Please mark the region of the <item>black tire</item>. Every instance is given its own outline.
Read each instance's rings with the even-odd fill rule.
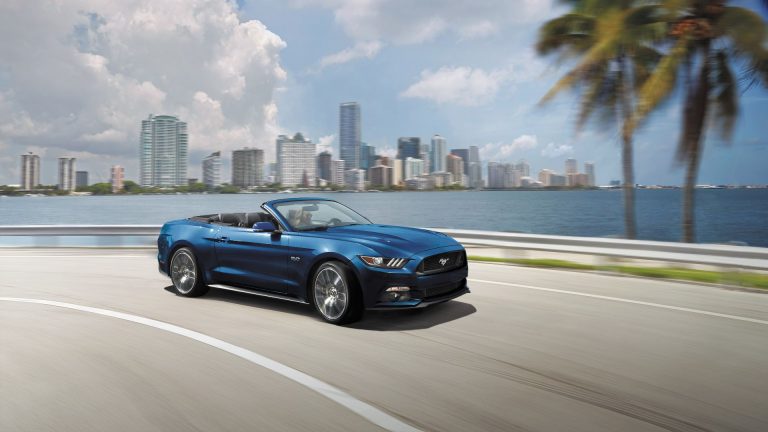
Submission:
[[[198,297],[207,293],[209,289],[204,280],[193,251],[189,248],[183,247],[175,251],[171,259],[169,267],[169,271],[175,292],[179,295],[187,297]]]
[[[313,305],[323,319],[330,323],[338,325],[348,324],[359,320],[363,314],[363,303],[360,289],[350,269],[342,263],[337,261],[330,261],[320,265],[316,270],[311,280],[310,291],[310,297]]]

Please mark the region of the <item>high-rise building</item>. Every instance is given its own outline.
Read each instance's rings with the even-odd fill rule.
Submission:
[[[262,185],[263,181],[264,150],[255,148],[245,148],[233,151],[232,156],[232,185],[238,187],[245,188]]]
[[[526,160],[522,159],[516,165],[515,163],[514,169],[515,169],[520,172],[521,177],[529,177],[530,175],[530,166]]]
[[[390,186],[399,186],[403,179],[403,175],[402,160],[398,158],[392,158],[388,160],[387,165],[392,168],[390,180]]]
[[[279,183],[285,186],[307,186],[308,181],[313,183],[316,176],[316,164],[315,160],[316,150],[316,145],[312,141],[307,139],[300,133],[296,133],[292,138],[284,135],[279,135],[276,141],[277,147],[277,158]]]
[[[464,166],[463,170],[464,174],[468,174],[470,170],[469,149],[451,149],[450,154],[453,154],[462,158]]]
[[[89,185],[88,172],[86,171],[76,171],[75,180],[75,187],[78,188],[83,188],[88,186]]]
[[[150,114],[147,120],[143,120],[141,124],[140,143],[140,182],[142,186],[153,186],[166,187],[187,185],[188,143],[187,123],[179,120],[177,116],[163,115],[154,116]]]
[[[330,168],[330,178],[328,179],[333,185],[340,186],[344,186],[346,181],[345,176],[345,161],[341,160],[332,160]]]
[[[546,187],[551,185],[551,181],[550,179],[551,175],[555,174],[552,170],[546,169],[541,169],[538,175],[538,179],[540,183],[541,181],[542,186]]]
[[[421,144],[421,147],[419,157],[421,159],[424,161],[424,169],[423,174],[428,175],[431,171],[431,158],[432,158],[430,149],[430,145],[425,143],[426,144]]]
[[[430,168],[431,172],[442,172],[446,171],[445,162],[446,164],[447,148],[447,143],[446,139],[438,134],[435,134],[431,140],[431,164]]]
[[[221,152],[217,151],[205,157],[202,162],[202,172],[203,184],[209,189],[213,189],[221,185]]]
[[[587,175],[588,179],[588,186],[593,187],[596,185],[595,172],[595,166],[594,162],[585,162],[584,166],[585,174]]]
[[[565,162],[565,175],[578,173],[578,169],[577,160],[573,158],[568,158]]]
[[[425,162],[421,159],[409,157],[404,160],[404,180],[412,179],[417,177],[423,175],[424,168],[423,167]]]
[[[399,137],[398,140],[398,146],[397,159],[405,160],[410,157],[416,159],[420,158],[421,148],[421,143],[419,137]]]
[[[319,178],[333,183],[332,176],[332,157],[331,153],[327,151],[324,151],[317,155],[317,177]]]
[[[75,158],[62,157],[58,159],[58,190],[75,191]]]
[[[446,157],[446,171],[452,174],[454,183],[463,184],[464,170],[464,163],[463,159],[459,156],[455,154],[448,154]]]
[[[372,187],[387,187],[391,185],[392,171],[394,170],[390,166],[383,164],[377,164],[377,165],[369,169],[369,175],[370,183]]]
[[[124,168],[119,165],[115,165],[111,167],[110,174],[110,182],[112,190],[112,193],[117,193],[123,191],[124,181]]]
[[[340,149],[340,158],[345,161],[346,169],[356,169],[360,167],[361,139],[361,116],[360,107],[357,102],[347,102],[340,105],[339,137]]]
[[[31,190],[36,188],[40,183],[40,160],[39,156],[31,152],[21,156],[21,188],[24,190]]]
[[[367,169],[375,165],[375,146],[370,146],[365,143],[361,143],[360,168],[367,171]]]
[[[354,169],[345,171],[345,181],[346,187],[354,190],[361,191],[365,190],[365,171],[361,169]]]
[[[482,164],[480,160],[479,152],[479,148],[476,146],[469,146],[469,172],[465,173],[469,176],[469,187],[474,188],[483,188]]]
[[[565,175],[560,175],[555,173],[551,173],[549,177],[549,186],[556,187],[563,187],[567,185],[567,179]]]
[[[515,165],[511,164],[506,164],[494,162],[488,162],[488,188],[509,188],[520,187],[522,183],[521,180],[523,176],[519,170],[515,169]]]

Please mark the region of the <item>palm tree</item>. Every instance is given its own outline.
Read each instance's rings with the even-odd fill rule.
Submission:
[[[577,120],[577,129],[581,129],[588,120],[593,117],[600,123],[611,123],[618,120],[621,133],[625,230],[625,238],[636,238],[635,203],[635,187],[633,163],[633,117],[636,92],[650,75],[661,55],[651,45],[665,35],[665,25],[657,17],[659,9],[655,6],[640,4],[636,1],[582,0],[564,1],[572,5],[572,10],[568,13],[545,23],[541,28],[536,47],[538,54],[545,55],[556,52],[561,60],[577,58],[575,67],[563,76],[542,99],[542,103],[546,103],[562,90],[569,89],[579,90],[581,97]]]
[[[644,118],[648,113],[673,92],[678,76],[682,77],[683,103],[682,132],[677,149],[677,160],[686,166],[685,176],[682,229],[684,242],[695,242],[694,216],[695,188],[707,127],[711,126],[719,132],[724,140],[729,141],[738,112],[739,80],[746,89],[759,82],[768,87],[768,52],[765,48],[768,32],[765,23],[759,14],[744,8],[727,6],[725,0],[669,0],[665,5],[669,18],[668,36],[672,45],[653,73],[640,90],[636,120]],[[741,69],[741,80],[737,79],[731,69],[732,64],[740,65]]]

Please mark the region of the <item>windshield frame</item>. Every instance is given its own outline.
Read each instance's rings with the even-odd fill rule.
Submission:
[[[318,198],[320,199],[290,199],[267,203],[263,206],[271,211],[290,232],[309,232],[324,231],[330,228],[353,225],[363,225],[374,224],[369,219],[347,206],[337,201],[328,199]],[[347,223],[340,225],[332,225],[322,224],[314,225],[308,228],[293,225],[290,220],[289,215],[281,211],[280,207],[295,206],[324,205],[337,208],[341,213],[345,213],[351,219],[355,221],[354,223]]]

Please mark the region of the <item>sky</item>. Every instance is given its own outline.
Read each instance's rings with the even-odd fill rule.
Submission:
[[[418,136],[426,143],[434,133],[446,137],[449,149],[478,145],[484,161],[513,162],[526,158],[534,173],[544,168],[562,172],[566,158],[595,162],[598,184],[621,178],[619,137],[615,126],[590,124],[578,132],[575,127],[576,95],[564,93],[543,107],[537,102],[567,69],[550,58],[537,57],[532,47],[541,23],[567,11],[553,0],[241,0],[120,0],[5,0],[0,3],[0,184],[19,184],[20,155],[28,151],[40,154],[42,183],[56,183],[56,157],[77,157],[77,169],[89,171],[91,182],[108,181],[110,165],[124,165],[127,179],[138,178],[138,126],[150,113],[177,115],[190,125],[190,177],[199,177],[202,157],[215,151],[224,151],[223,179],[228,179],[231,150],[247,146],[264,148],[267,160],[274,160],[276,135],[299,131],[338,156],[338,109],[341,102],[356,101],[362,106],[362,139],[383,154],[394,155],[398,136]],[[756,85],[741,95],[740,114],[730,143],[708,134],[698,183],[768,184],[768,115],[768,91]],[[680,130],[680,103],[675,97],[654,114],[635,137],[637,182],[643,184],[682,184],[683,171],[673,157]],[[765,14],[758,1],[738,3]]]

